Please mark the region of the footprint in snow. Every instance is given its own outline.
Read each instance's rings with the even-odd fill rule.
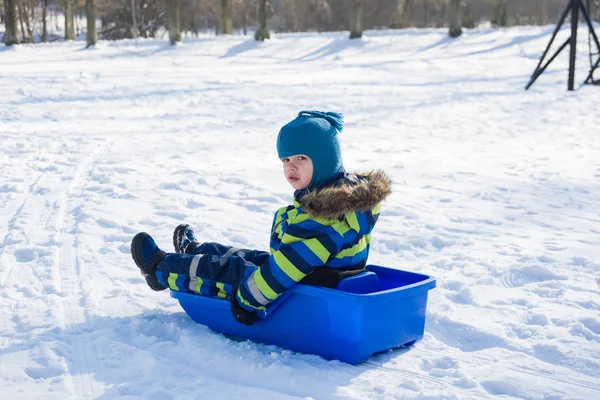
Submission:
[[[455,293],[447,296],[446,297],[452,300],[457,303],[464,304],[474,304],[474,300],[473,295],[470,289],[468,288],[464,288],[462,289],[461,289]]]
[[[104,237],[104,241],[107,242],[130,242],[132,238],[130,235],[120,235],[116,234],[114,235],[105,235]]]
[[[422,363],[421,369],[427,373],[433,369],[450,369],[457,368],[457,362],[455,359],[448,357],[443,357],[438,359],[433,360],[425,359]]]
[[[17,262],[24,263],[33,261],[37,260],[41,257],[49,255],[50,251],[43,248],[22,248],[15,250],[14,255]]]
[[[66,373],[68,371],[62,363],[58,363],[45,367],[29,367],[24,369],[24,372],[31,378],[35,380],[52,378],[60,376]]]
[[[198,201],[192,199],[188,199],[186,205],[189,208],[194,209],[202,207],[206,206],[205,205],[205,204]]]
[[[103,173],[99,171],[94,171],[89,174],[89,176],[91,181],[96,182],[100,184],[109,184],[111,181],[108,175]]]
[[[114,221],[103,218],[99,218],[96,222],[100,227],[107,229],[118,228],[119,226],[119,224]]]
[[[510,347],[504,338],[493,333],[484,331],[465,323],[451,320],[444,316],[438,315],[428,320],[428,325],[429,333],[433,335],[436,339],[451,347],[455,347],[464,352],[471,352],[483,350],[496,347]]]
[[[515,267],[504,273],[499,278],[504,287],[521,287],[530,284],[555,280],[565,280],[568,278],[554,272],[544,265],[540,264],[531,265],[520,267]]]
[[[235,177],[231,177],[223,179],[223,182],[227,182],[228,183],[241,185],[246,186],[248,186],[248,184],[245,180]]]
[[[466,388],[473,388],[477,386],[477,382],[466,376],[464,372],[460,370],[460,367],[454,359],[447,357],[443,357],[435,360],[424,360],[421,369],[426,372],[431,376],[438,378],[450,378],[454,385]]]
[[[412,250],[412,246],[408,243],[403,242],[397,239],[377,239],[377,243],[382,245],[383,249],[379,249],[381,250],[386,249],[388,253],[392,253],[397,252],[408,250]]]
[[[589,263],[589,262],[586,258],[582,257],[577,257],[577,256],[572,258],[572,264],[578,266],[584,267],[588,265]]]
[[[582,320],[581,319],[582,324],[588,329],[592,332],[597,335],[600,335],[600,318],[586,318]]]
[[[16,185],[9,184],[5,184],[1,186],[0,187],[0,193],[8,193],[17,192],[18,190],[18,186]]]
[[[249,203],[245,201],[245,202],[238,203],[238,206],[246,208],[248,211],[261,213],[266,211],[269,209],[268,208],[260,204],[253,203]]]
[[[444,240],[437,236],[435,236],[430,239],[429,238],[429,243],[435,248],[438,250],[441,250],[454,244],[454,242],[450,240]]]
[[[157,211],[156,214],[160,216],[163,216],[170,217],[177,220],[182,221],[186,220],[188,216],[187,215],[186,213],[174,211],[166,211],[162,210],[164,211]]]
[[[182,188],[179,184],[170,182],[168,183],[163,183],[159,185],[160,189],[167,190],[182,190]]]
[[[134,169],[123,167],[113,167],[113,171],[120,174],[127,174],[134,171]]]
[[[572,336],[580,336],[584,338],[589,341],[600,342],[600,336],[589,329],[583,324],[581,322],[577,322],[571,326],[570,332]]]
[[[479,383],[490,395],[497,396],[503,396],[503,395],[515,398],[527,398],[526,393],[522,392],[519,387],[509,382],[505,381],[486,380]]]

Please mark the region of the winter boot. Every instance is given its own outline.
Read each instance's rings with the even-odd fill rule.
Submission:
[[[160,283],[156,275],[157,266],[160,261],[166,254],[165,252],[160,250],[150,235],[144,232],[139,233],[132,239],[131,250],[132,257],[151,289],[157,291],[161,291],[167,289],[167,287]]]
[[[176,253],[182,253],[193,254],[194,250],[198,247],[200,243],[196,239],[193,230],[190,225],[186,224],[181,224],[174,230],[173,237],[173,245]]]

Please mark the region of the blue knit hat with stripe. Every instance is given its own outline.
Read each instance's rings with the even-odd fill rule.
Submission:
[[[301,111],[296,118],[281,128],[277,140],[277,151],[280,159],[299,154],[306,154],[313,162],[313,174],[312,179],[307,189],[312,189],[330,180],[334,175],[343,170],[343,165],[338,134],[343,130],[343,115],[335,112],[309,111]]]

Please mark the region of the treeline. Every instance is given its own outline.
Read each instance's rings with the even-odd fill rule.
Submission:
[[[197,36],[200,32],[254,34],[257,40],[268,38],[268,32],[351,31],[351,37],[360,37],[364,29],[448,27],[450,36],[459,36],[462,28],[472,28],[489,21],[492,26],[539,25],[554,23],[567,4],[567,0],[0,0],[0,22],[5,24],[4,42],[8,44],[66,39],[74,39],[77,34],[88,33],[88,43],[93,44],[97,38],[110,39],[168,36],[173,43],[180,40],[181,32]],[[600,0],[582,0],[588,4],[593,19],[600,20]]]

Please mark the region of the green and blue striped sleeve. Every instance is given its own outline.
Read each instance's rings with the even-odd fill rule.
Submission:
[[[280,247],[273,252],[267,261],[253,272],[239,288],[237,295],[239,303],[248,310],[262,310],[270,303],[275,300],[284,292],[319,267],[324,266],[332,256],[336,255],[343,243],[343,237],[330,225],[325,221],[320,222],[306,217],[306,214],[301,214],[294,220],[289,223],[285,232],[282,237]]]

